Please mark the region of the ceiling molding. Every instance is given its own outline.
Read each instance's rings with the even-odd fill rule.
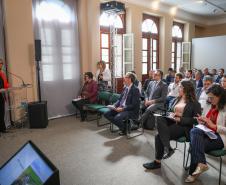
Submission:
[[[158,10],[153,9],[152,5],[153,1],[147,0],[121,0],[121,2],[125,2],[125,3],[137,5],[143,7],[150,9],[150,14],[157,14],[158,11],[160,17],[163,14],[167,14],[177,19],[181,19],[183,21],[189,21],[202,26],[207,26],[219,24],[225,24],[226,22],[226,15],[212,16],[203,16],[190,13],[179,8],[177,11],[175,16],[170,15],[170,10],[173,6],[163,3],[160,2],[159,5]]]

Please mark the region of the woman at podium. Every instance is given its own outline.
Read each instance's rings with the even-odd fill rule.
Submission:
[[[5,133],[7,132],[6,129],[4,117],[5,113],[5,103],[4,92],[2,92],[0,91],[0,132]],[[4,89],[7,89],[9,86],[5,73],[2,71],[3,63],[3,59],[0,58],[0,90]]]

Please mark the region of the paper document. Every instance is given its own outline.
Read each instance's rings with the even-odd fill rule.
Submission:
[[[71,101],[78,101],[82,99],[83,98],[76,98]]]
[[[202,124],[197,124],[199,125],[194,126],[204,131],[207,136],[211,139],[217,139],[217,135],[215,134],[213,130],[209,129],[209,128]]]
[[[169,114],[165,115],[157,114],[159,113],[154,113],[153,115],[157,117],[163,117],[173,120],[175,120],[175,118]]]
[[[114,105],[107,105],[106,107],[110,109],[115,110],[116,109]]]

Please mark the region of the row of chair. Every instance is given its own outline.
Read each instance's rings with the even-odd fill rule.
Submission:
[[[108,123],[100,124],[100,120],[102,116],[105,112],[109,111],[109,108],[106,107],[107,104],[113,104],[119,99],[120,95],[121,94],[114,93],[107,91],[100,91],[98,94],[98,103],[96,104],[86,104],[85,107],[88,110],[95,112],[97,116],[96,118],[98,127],[108,124],[110,124],[110,128],[111,132],[115,131],[113,126],[112,123]],[[132,132],[131,126],[135,120],[133,120],[128,118],[124,120],[124,121],[126,125],[126,130],[127,138],[129,139],[140,135],[144,133],[142,122],[139,126],[138,131],[134,132]],[[185,170],[188,170],[188,161],[190,153],[190,145],[189,147],[187,155],[187,159],[186,160],[187,144],[185,143],[189,142],[185,136],[181,137],[176,140],[176,148],[174,149],[177,149],[177,143],[183,143],[184,145],[183,158],[183,166]],[[214,150],[207,153],[209,155],[213,157],[219,157],[220,159],[219,179],[219,185],[221,184],[222,161],[222,157],[226,155],[226,149],[221,149],[223,150]],[[141,111],[139,116],[141,116]]]

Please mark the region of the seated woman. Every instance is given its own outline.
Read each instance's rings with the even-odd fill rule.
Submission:
[[[196,100],[194,87],[191,81],[181,81],[179,88],[179,96],[175,100],[175,101],[172,105],[171,110],[174,110],[174,112],[169,112],[169,116],[165,117],[161,116],[157,117],[157,127],[158,133],[155,138],[155,160],[152,162],[143,164],[143,167],[147,169],[156,169],[161,167],[161,160],[164,159],[169,158],[174,152],[170,145],[170,140],[175,140],[183,136],[189,137],[189,131],[192,129],[193,125],[197,120],[193,117],[201,113],[201,107],[197,100]]]
[[[85,82],[81,90],[81,93],[79,97],[78,95],[78,98],[72,101],[72,103],[80,112],[81,117],[81,121],[84,121],[86,116],[86,112],[83,110],[83,106],[88,103],[95,103],[97,100],[97,85],[96,81],[93,80],[93,76],[92,72],[86,72],[84,76],[84,78]]]
[[[208,169],[206,162],[205,153],[212,150],[221,149],[226,145],[226,97],[224,89],[217,84],[214,84],[207,90],[208,100],[209,103],[206,102],[206,104],[203,108],[203,116],[198,115],[197,119],[199,124],[203,124],[214,132],[216,136],[216,139],[211,139],[206,135],[204,131],[199,128],[195,127],[190,131],[191,149],[191,162],[189,172],[189,176],[185,180],[185,182],[194,182],[199,175]]]

